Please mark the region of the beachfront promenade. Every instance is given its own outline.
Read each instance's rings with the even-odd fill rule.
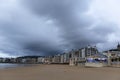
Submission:
[[[35,65],[37,66],[21,67],[17,68],[5,69],[1,69],[0,72],[0,80],[120,80],[120,69],[118,68],[111,68],[107,67],[99,68],[89,68],[79,67],[64,65]]]

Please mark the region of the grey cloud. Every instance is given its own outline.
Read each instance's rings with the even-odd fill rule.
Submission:
[[[89,28],[93,25],[96,24],[96,20],[93,19],[93,18],[86,14],[89,9],[91,2],[90,0],[41,0],[18,0],[17,3],[16,7],[7,11],[9,11],[9,20],[8,18],[2,19],[0,19],[0,31],[1,35],[0,42],[1,40],[0,50],[4,51],[6,53],[13,55],[48,55],[60,53],[64,52],[65,49],[75,49],[80,48],[89,44],[94,45],[107,42],[107,36],[110,34],[115,32],[114,28],[109,28],[109,26],[113,27],[115,25],[106,21],[101,21],[101,23],[94,26],[96,27],[92,28]],[[6,14],[3,16],[6,17]]]
[[[55,0],[50,0],[52,1],[47,0],[41,1],[43,0],[35,0],[37,1],[27,0],[29,1],[25,1],[27,5],[28,8],[31,9],[32,12],[40,16],[49,17],[56,20],[57,22],[57,26],[55,27],[59,27],[59,28],[61,32],[61,37],[66,46],[71,46],[73,48],[79,48],[85,46],[89,44],[94,44],[94,45],[99,43],[103,43],[107,42],[107,36],[110,34],[115,32],[115,28],[109,28],[117,25],[114,24],[106,21],[101,21],[100,24],[95,25],[96,27],[90,30],[89,29],[91,25],[95,24],[95,21],[89,16],[84,14],[89,10],[89,8],[91,1],[85,0],[75,0],[77,1],[71,0],[63,0],[59,1]]]

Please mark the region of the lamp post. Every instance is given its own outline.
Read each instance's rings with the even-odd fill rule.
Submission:
[[[107,54],[108,60],[108,66],[111,66],[111,56],[109,50]]]

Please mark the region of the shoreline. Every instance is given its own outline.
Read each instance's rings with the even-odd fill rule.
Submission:
[[[3,66],[1,67],[0,65],[0,71],[3,70],[9,69],[7,70],[12,69],[16,69],[23,68],[27,67],[25,68],[30,67],[31,67],[35,66],[33,67],[41,65],[39,64],[14,64],[8,63],[11,65],[9,66],[8,64],[8,67],[6,63],[5,67]]]

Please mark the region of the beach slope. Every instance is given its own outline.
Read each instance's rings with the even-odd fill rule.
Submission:
[[[76,67],[72,67],[65,65],[35,65],[37,66],[25,67],[14,68],[8,69],[1,69],[0,72],[0,80],[120,80],[120,69],[118,68],[90,68]]]

